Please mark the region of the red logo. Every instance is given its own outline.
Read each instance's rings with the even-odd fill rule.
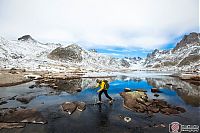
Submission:
[[[172,133],[181,133],[181,124],[177,122],[171,122],[173,123],[169,124],[169,132]]]

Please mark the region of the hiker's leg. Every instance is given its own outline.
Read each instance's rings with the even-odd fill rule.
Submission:
[[[112,98],[108,95],[107,90],[105,90],[103,91],[105,95],[108,99],[112,100]]]
[[[101,96],[103,92],[104,91],[100,91],[98,97],[99,95],[99,101],[101,101]]]

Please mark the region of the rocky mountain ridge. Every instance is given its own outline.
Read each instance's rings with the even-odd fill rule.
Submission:
[[[200,34],[198,33],[190,33],[189,35],[185,35],[181,41],[177,43],[177,44],[173,49],[169,50],[161,50],[155,49],[152,53],[148,54],[146,60],[145,58],[144,66],[148,68],[162,69],[169,70],[189,70],[200,69],[200,41],[199,43]]]

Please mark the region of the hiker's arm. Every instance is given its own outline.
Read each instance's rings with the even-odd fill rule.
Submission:
[[[95,87],[96,88],[98,88],[100,86],[99,82]]]
[[[99,92],[103,90],[105,85],[105,84],[106,83],[102,82],[100,87],[102,87],[96,92]]]

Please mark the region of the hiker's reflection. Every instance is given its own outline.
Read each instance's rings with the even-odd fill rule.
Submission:
[[[101,127],[105,127],[109,126],[110,121],[109,118],[110,114],[112,110],[112,106],[107,106],[103,104],[98,104],[98,112],[99,110],[98,117],[98,126]]]
[[[98,108],[99,112],[102,112],[102,104],[98,104]]]

